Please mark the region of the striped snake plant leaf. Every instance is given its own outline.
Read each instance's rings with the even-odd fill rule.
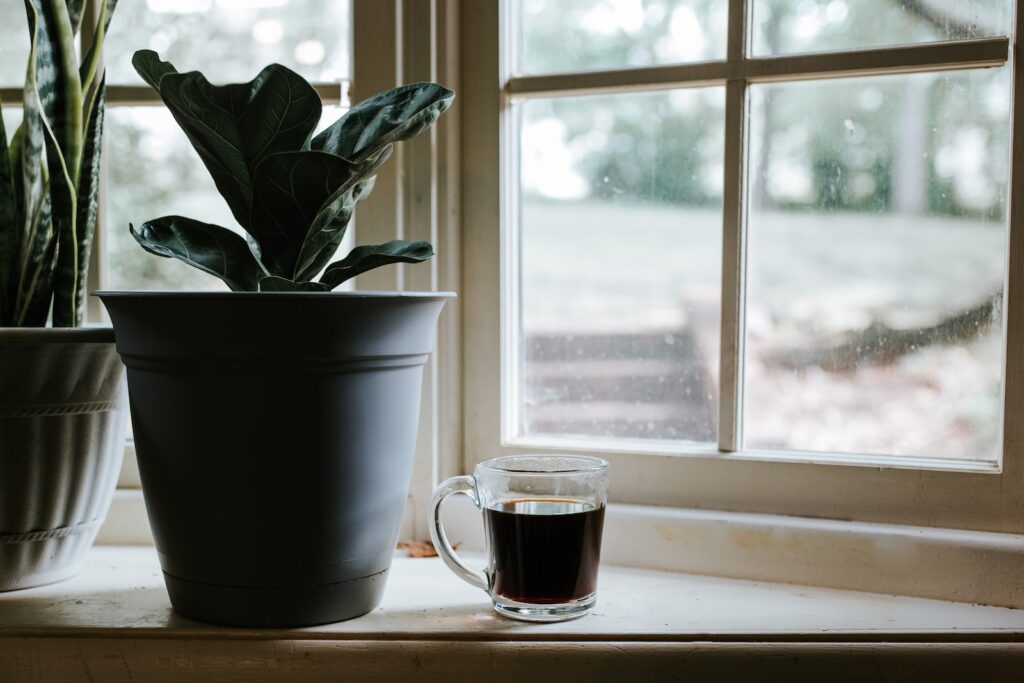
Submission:
[[[38,327],[45,326],[50,315],[53,297],[54,279],[54,273],[56,266],[56,255],[58,244],[56,236],[46,232],[43,249],[26,274],[29,283],[24,300],[20,302],[19,314],[15,324],[19,326]]]
[[[33,311],[37,310],[43,294],[36,292],[51,293],[53,258],[56,248],[52,233],[43,126],[43,104],[40,99],[40,89],[37,85],[37,64],[41,52],[50,53],[39,36],[47,30],[39,20],[34,4],[26,2],[30,33],[30,50],[23,94],[22,122],[14,138],[15,173],[19,173],[22,252],[16,264],[17,275],[15,325],[25,325],[36,317],[29,315],[29,306],[34,301]],[[44,80],[44,91],[49,90],[49,80]],[[49,63],[44,57],[44,66]]]
[[[68,174],[73,183],[77,182],[83,139],[83,96],[79,77],[75,35],[65,0],[27,0],[30,30],[35,34],[35,56],[34,61],[35,85],[42,108],[42,116],[51,129],[67,168]],[[54,174],[54,163],[50,161],[50,173]]]
[[[100,12],[92,41],[80,64],[79,71],[79,78],[82,85],[83,92],[87,91],[93,83],[97,73],[100,69],[100,58],[107,33],[118,0],[101,0]],[[69,11],[71,6],[71,2],[77,0],[69,0]],[[76,34],[81,26],[79,21],[79,28],[75,28]]]
[[[343,282],[369,270],[385,265],[396,263],[418,263],[431,258],[434,254],[431,244],[425,241],[415,241],[396,240],[377,245],[365,245],[354,248],[346,257],[329,265],[319,280],[332,289]]]
[[[74,30],[77,33],[81,28],[85,8],[86,4],[86,0],[66,0],[66,4],[69,17]]]
[[[82,320],[85,314],[88,268],[96,226],[98,199],[100,180],[100,167],[106,91],[104,78],[99,84],[95,96],[92,101],[92,107],[87,116],[85,141],[77,193],[76,224],[75,236],[77,240],[77,263],[75,271],[76,280],[74,284],[76,319]]]
[[[229,205],[236,220],[245,228],[249,227],[253,193],[253,173],[262,160],[275,153],[297,150],[307,145],[320,117],[322,105],[314,88],[295,72],[275,63],[267,67],[249,83],[214,86],[199,72],[178,73],[171,64],[161,61],[155,51],[143,50],[135,53],[132,63],[141,76],[160,93],[162,99],[186,134],[211,174],[218,189]]]
[[[49,192],[51,203],[51,215],[53,235],[57,243],[56,263],[52,283],[52,323],[54,327],[73,327],[79,324],[77,301],[78,240],[77,233],[77,191],[69,169],[62,154],[57,136],[44,118],[44,130],[48,163],[50,170]]]
[[[0,270],[0,326],[13,326],[16,290],[14,283],[15,269],[6,265],[17,263],[20,250],[21,227],[18,221],[17,185],[9,147],[8,138],[2,117],[0,117],[0,264],[5,264]]]
[[[77,184],[82,153],[82,97],[73,27],[65,0],[27,0],[29,27],[34,36],[34,57],[29,68],[34,74],[34,94],[39,103],[49,177],[52,229],[57,242],[56,253],[57,261],[51,282],[34,277],[30,307],[51,287],[53,297],[52,322],[55,327],[75,326],[80,322],[76,306],[78,273],[77,202]],[[48,264],[41,264],[37,271],[44,273]]]
[[[146,251],[159,256],[176,258],[221,279],[234,291],[258,291],[260,278],[266,275],[243,237],[223,227],[180,216],[167,216],[143,223],[136,231],[133,225],[129,227],[131,234]]]
[[[367,159],[385,146],[414,137],[434,123],[443,112],[449,108],[454,98],[454,92],[435,83],[424,82],[399,87],[373,96],[352,107],[345,115],[314,138],[311,145],[312,150],[321,150],[357,162]]]

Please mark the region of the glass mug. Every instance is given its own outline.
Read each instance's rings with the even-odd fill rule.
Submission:
[[[572,619],[588,613],[596,603],[596,588],[608,479],[608,462],[594,457],[551,455],[517,455],[498,458],[478,463],[473,476],[458,476],[445,481],[435,490],[430,505],[430,534],[436,550],[448,567],[463,580],[487,592],[497,613],[525,621],[548,622]],[[450,495],[465,494],[483,511],[489,561],[485,571],[471,569],[457,557],[445,534],[440,518],[440,506]]]

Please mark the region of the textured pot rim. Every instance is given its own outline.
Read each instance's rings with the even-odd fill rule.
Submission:
[[[457,298],[457,293],[449,291],[357,291],[323,292],[315,291],[285,292],[179,291],[156,290],[131,291],[100,290],[92,292],[91,296],[102,298],[195,299],[220,300],[243,299],[263,299],[267,300],[292,298],[301,299],[423,299],[436,300]]]
[[[9,344],[42,343],[114,343],[114,332],[111,325],[97,325],[73,328],[31,327],[0,327],[0,345]]]

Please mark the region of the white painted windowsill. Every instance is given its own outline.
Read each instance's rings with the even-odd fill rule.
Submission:
[[[843,680],[867,675],[872,680],[922,678],[931,666],[940,679],[963,677],[978,680],[1017,675],[1024,660],[1024,610],[602,566],[597,609],[586,618],[558,624],[532,625],[507,620],[492,613],[486,595],[455,578],[437,559],[396,558],[381,607],[363,618],[315,628],[250,630],[206,625],[178,617],[170,608],[153,548],[98,546],[90,551],[86,569],[76,578],[52,586],[0,594],[0,681],[311,681],[514,680],[659,681],[785,676],[787,680]]]

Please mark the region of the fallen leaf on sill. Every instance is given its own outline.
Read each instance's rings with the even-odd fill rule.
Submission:
[[[437,557],[437,551],[429,539],[424,541],[399,541],[396,548],[406,550],[409,557],[418,558]],[[461,545],[457,543],[453,545],[453,549],[457,549]]]

